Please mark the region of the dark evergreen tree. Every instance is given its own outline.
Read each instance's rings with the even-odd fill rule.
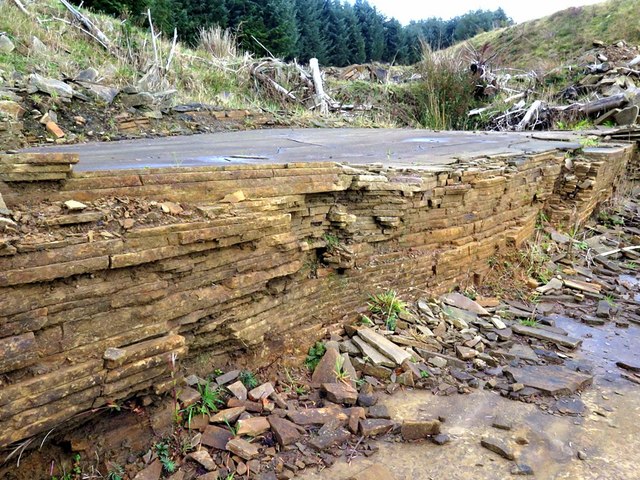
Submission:
[[[349,53],[349,57],[348,62],[351,64],[357,64],[364,63],[366,60],[365,42],[355,10],[352,5],[347,3],[343,5],[343,16],[347,33],[347,46]]]
[[[384,36],[384,17],[378,14],[375,8],[370,5],[366,0],[356,0],[354,7],[361,28],[365,43],[366,61],[377,61],[381,60],[384,52],[385,41]]]
[[[385,45],[382,60],[390,63],[392,62],[401,64],[405,63],[407,55],[406,50],[405,35],[401,23],[394,18],[386,21],[384,25],[384,33]]]
[[[411,23],[404,28],[396,19],[387,19],[365,0],[356,0],[353,5],[345,0],[84,0],[84,6],[129,19],[129,23],[147,27],[146,9],[150,8],[155,29],[170,37],[176,27],[180,40],[192,45],[197,45],[200,29],[215,25],[233,30],[236,34],[241,48],[264,56],[267,52],[289,60],[296,56],[304,63],[316,56],[322,65],[343,66],[352,63],[379,61],[402,63],[415,63],[421,59],[421,42],[425,42],[434,49],[444,48],[482,32],[512,24],[502,9],[473,11],[449,20],[431,18]]]
[[[295,57],[298,40],[298,35],[295,10],[295,3],[291,0],[267,0],[264,9],[264,23],[266,28],[267,36],[263,42],[274,55],[288,60]]]
[[[303,63],[308,63],[309,59],[314,57],[325,60],[327,50],[323,40],[321,19],[323,6],[322,0],[296,0],[296,20],[298,32],[297,57]]]
[[[326,58],[324,64],[339,66],[345,66],[349,64],[349,50],[347,46],[347,31],[344,17],[342,4],[336,0],[325,0],[323,5],[322,20],[324,28],[323,31],[323,36],[327,49]]]

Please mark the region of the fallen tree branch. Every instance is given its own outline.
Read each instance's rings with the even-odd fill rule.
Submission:
[[[262,82],[268,84],[278,92],[287,98],[298,102],[297,97],[291,92],[283,87],[268,76],[258,71],[256,66],[251,71],[252,75]]]
[[[13,0],[15,5],[16,5],[21,12],[28,16],[31,16],[30,12],[27,11],[21,0]]]
[[[154,54],[154,64],[159,67],[159,62],[157,46],[156,38],[152,20],[150,9],[148,9],[147,12],[148,19],[151,37],[152,42],[152,46]]]
[[[609,97],[599,99],[580,106],[580,110],[587,115],[594,114],[602,111],[614,109],[619,107],[627,103],[627,99],[625,94],[621,93],[616,95]]]
[[[177,36],[178,38],[177,32],[177,28],[174,28],[174,33],[172,45],[167,61],[165,68],[165,71],[168,71],[170,66],[173,59],[173,58],[177,44]]]
[[[312,74],[314,86],[315,93],[316,103],[320,108],[321,114],[328,114],[329,109],[327,101],[327,97],[324,91],[318,60],[317,58],[310,58],[309,64]]]
[[[516,131],[523,131],[528,127],[531,122],[534,115],[537,117],[538,113],[542,106],[542,101],[536,99],[532,104],[527,111],[525,115],[516,127]]]
[[[61,2],[73,16],[73,17],[85,27],[84,31],[94,38],[109,51],[112,52],[111,42],[107,36],[85,16],[66,0],[59,0]]]
[[[95,36],[90,32],[80,26],[73,23],[65,19],[53,16],[52,19],[62,22],[75,28],[81,31],[92,38],[97,42],[101,44],[106,50],[109,50],[109,46],[103,43],[99,38]]]
[[[640,249],[640,246],[629,246],[631,247],[627,247],[616,249],[602,253],[601,253],[595,256],[597,257],[607,257],[615,254],[618,253],[637,250]]]

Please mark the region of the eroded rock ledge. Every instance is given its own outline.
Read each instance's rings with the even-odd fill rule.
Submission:
[[[129,396],[154,391],[159,394],[172,388],[171,356],[186,362],[200,354],[225,355],[241,352],[263,357],[275,349],[308,346],[326,326],[347,316],[372,293],[390,285],[407,298],[416,298],[425,291],[440,292],[460,283],[479,281],[490,268],[492,258],[511,247],[517,247],[533,233],[537,217],[544,209],[556,223],[569,227],[586,219],[623,177],[635,151],[632,146],[614,146],[570,153],[557,151],[516,157],[482,158],[448,166],[397,170],[377,167],[352,167],[329,163],[134,170],[118,172],[71,173],[76,156],[60,154],[1,155],[0,161],[0,192],[7,208],[0,206],[0,322],[0,447],[46,431],[80,413]],[[84,203],[64,206],[68,200]]]

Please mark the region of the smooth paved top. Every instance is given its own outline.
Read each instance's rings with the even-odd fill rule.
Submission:
[[[74,171],[84,171],[183,166],[228,166],[236,164],[264,164],[302,162],[335,162],[357,164],[381,163],[399,167],[424,167],[450,164],[460,159],[502,154],[516,154],[544,152],[557,148],[564,149],[580,148],[579,144],[549,140],[533,139],[530,134],[516,133],[470,132],[438,132],[408,129],[270,129],[156,138],[33,148],[26,151],[47,151],[80,153],[80,162],[74,167]]]

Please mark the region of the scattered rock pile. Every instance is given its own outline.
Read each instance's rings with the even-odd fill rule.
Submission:
[[[112,72],[99,73],[95,68],[87,68],[72,76],[61,79],[45,77],[36,73],[25,75],[14,73],[0,82],[0,138],[4,151],[11,151],[29,144],[38,144],[46,142],[71,143],[87,139],[108,140],[146,135],[184,134],[250,126],[260,126],[274,123],[271,117],[246,110],[233,110],[197,103],[175,105],[176,90],[169,88],[159,91],[152,89],[153,85],[143,78],[138,84],[122,87],[117,86],[110,80]]]
[[[640,50],[621,41],[614,45],[606,46],[600,42],[594,42],[595,49],[589,52],[577,61],[577,65],[553,70],[540,79],[534,73],[515,75],[511,72],[496,75],[496,83],[501,89],[509,94],[508,98],[499,97],[499,101],[493,106],[481,108],[470,112],[470,116],[481,114],[490,116],[489,128],[493,130],[513,130],[562,128],[562,124],[570,124],[581,119],[590,119],[595,125],[616,126],[636,125],[640,107]],[[536,91],[543,92],[550,85],[563,85],[558,93],[550,100]],[[536,86],[531,87],[532,80]]]
[[[205,380],[193,375],[186,378],[187,385],[176,389],[179,415],[184,428],[178,428],[178,433],[189,453],[167,466],[168,453],[156,446],[142,458],[143,465],[129,465],[133,478],[140,480],[155,480],[160,478],[163,467],[170,472],[179,469],[172,478],[226,478],[230,475],[250,475],[254,478],[269,479],[293,479],[296,473],[307,468],[324,468],[331,465],[341,456],[353,458],[359,455],[371,456],[378,449],[371,440],[381,435],[390,435],[399,440],[413,441],[433,438],[442,443],[447,440],[440,435],[441,423],[435,419],[399,423],[392,420],[384,405],[376,405],[377,395],[369,384],[358,392],[355,386],[356,373],[346,354],[341,355],[330,345],[308,385],[299,384],[290,379],[257,385],[256,378],[246,371],[234,370],[219,375],[212,380]],[[390,473],[384,478],[393,479]]]

